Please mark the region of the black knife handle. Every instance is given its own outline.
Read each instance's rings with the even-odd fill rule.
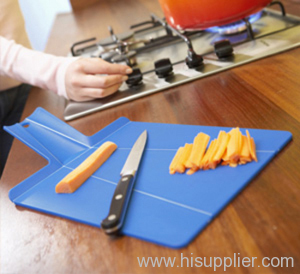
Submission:
[[[108,216],[101,222],[101,227],[104,229],[105,233],[110,235],[117,234],[120,230],[123,224],[124,218],[126,213],[130,198],[134,183],[134,175],[124,175],[119,181],[116,188],[112,199]]]

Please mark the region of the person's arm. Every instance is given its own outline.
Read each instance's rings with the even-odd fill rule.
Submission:
[[[109,95],[117,91],[122,82],[127,79],[126,74],[131,73],[132,69],[126,65],[111,64],[97,58],[85,58],[63,57],[59,57],[28,49],[17,44],[13,41],[0,36],[0,74],[7,76],[20,81],[52,91],[67,98],[78,101],[90,100],[94,98],[101,98]],[[101,76],[95,74],[106,74]]]

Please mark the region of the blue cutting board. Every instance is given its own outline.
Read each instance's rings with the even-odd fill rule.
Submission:
[[[220,130],[228,131],[232,128],[136,122],[132,122],[126,118],[120,118],[90,137],[84,135],[41,108],[37,108],[34,113],[20,123],[4,128],[11,134],[48,160],[49,164],[10,190],[9,197],[15,204],[94,226],[100,227],[101,220],[107,216],[113,192],[120,177],[120,172],[129,152],[137,138],[144,130],[148,130],[148,139],[142,161],[137,176],[134,189],[122,233],[148,241],[174,248],[179,248],[187,245],[202,230],[210,223],[213,219],[264,167],[292,138],[291,132],[270,130],[248,129],[256,141],[258,161],[233,168],[225,166],[219,166],[214,170],[200,171],[190,176],[183,174],[170,175],[168,167],[177,149],[187,143],[192,143],[195,136],[200,132],[210,135],[212,139],[216,138]],[[98,147],[107,140],[117,143],[118,148],[108,160],[73,194],[55,194],[55,185],[67,174],[77,166]],[[240,130],[245,134],[245,129]]]

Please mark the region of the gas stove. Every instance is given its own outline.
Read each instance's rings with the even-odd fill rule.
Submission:
[[[162,19],[152,14],[149,20],[132,26],[128,32],[117,34],[109,27],[110,36],[98,41],[94,38],[72,44],[71,50],[72,56],[77,56],[101,58],[109,62],[127,64],[133,68],[133,72],[127,81],[123,83],[118,92],[106,98],[85,102],[68,101],[64,113],[65,120],[70,120],[123,103],[160,91],[204,77],[272,55],[300,46],[300,18],[295,16],[285,14],[284,6],[277,1],[270,4],[277,4],[282,8],[280,12],[272,10],[266,8],[260,12],[233,24],[196,31],[180,31],[173,28]]]

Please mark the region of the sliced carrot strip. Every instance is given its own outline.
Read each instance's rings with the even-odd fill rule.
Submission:
[[[255,159],[256,163],[258,161],[257,158],[256,151],[256,147],[253,137],[252,137],[250,141],[251,141],[251,150],[250,148],[251,155],[254,161]]]
[[[223,165],[237,165],[238,163],[236,161],[232,160],[227,160],[229,161],[224,161],[220,164]]]
[[[185,144],[184,148],[183,146],[183,151],[180,156],[177,163],[176,162],[175,171],[179,173],[184,173],[186,169],[185,164],[189,157],[192,149],[192,144]]]
[[[229,132],[228,133],[230,137],[230,139],[227,145],[225,156],[223,158],[224,161],[228,161],[230,160],[230,156],[232,156],[229,154],[232,154],[234,149],[235,141],[233,136],[236,130],[235,128],[233,129]]]
[[[230,138],[229,134],[228,134],[224,131],[220,131],[218,138],[218,146],[212,158],[211,157],[211,161],[215,166],[220,163],[221,160],[227,148],[228,143]]]
[[[222,157],[222,161],[227,162],[225,161],[229,161],[229,159],[227,151],[228,151],[227,148],[227,147],[226,147],[225,151]],[[229,139],[230,139],[230,135],[228,134],[229,135]],[[228,144],[226,145],[228,146]]]
[[[249,131],[247,129],[246,131],[247,137],[249,149],[250,150],[250,154],[253,160],[255,160],[257,162],[256,150],[256,146],[254,140],[250,135]]]
[[[183,147],[179,147],[179,148],[176,153],[169,167],[170,174],[175,174],[176,170],[176,166],[178,162],[178,161],[180,158],[184,148]]]
[[[223,166],[229,165],[229,161],[222,161],[221,164]]]
[[[239,128],[234,128],[230,133],[230,139],[227,146],[227,157],[231,160],[238,161],[239,157],[240,149],[240,138],[241,140]]]
[[[243,136],[240,130],[238,128],[238,153],[239,155],[238,160],[239,158],[242,150],[243,142]]]
[[[208,143],[210,138],[207,134],[201,133],[199,133],[194,139],[192,151],[186,165],[187,168],[192,168],[194,169],[200,166],[201,161],[203,157]]]
[[[185,144],[185,153],[183,161],[184,166],[187,167],[187,163],[189,159],[193,148],[193,144]]]
[[[215,141],[215,143],[212,150],[211,151],[209,155],[208,162],[207,160],[206,167],[213,169],[217,166],[216,165],[213,161],[213,158],[217,151],[220,145],[221,140],[222,136],[221,138],[222,133],[220,131],[219,134],[217,138],[217,139],[213,140]]]
[[[251,162],[252,160],[250,153],[250,151],[248,143],[247,137],[243,135],[242,138],[242,149],[240,155],[240,162]]]
[[[195,173],[198,169],[194,169],[192,168],[188,170],[186,174],[189,175],[191,175]]]
[[[64,178],[57,184],[55,189],[56,193],[72,193],[78,189],[101,165],[109,158],[112,153],[116,150],[117,146],[114,142],[106,142],[101,145],[98,149],[85,160],[75,169],[72,171]]]
[[[210,156],[212,153],[216,144],[217,140],[215,139],[216,140],[212,140],[203,158],[199,167],[201,170],[201,168],[205,170],[207,170],[209,167],[209,162]]]

